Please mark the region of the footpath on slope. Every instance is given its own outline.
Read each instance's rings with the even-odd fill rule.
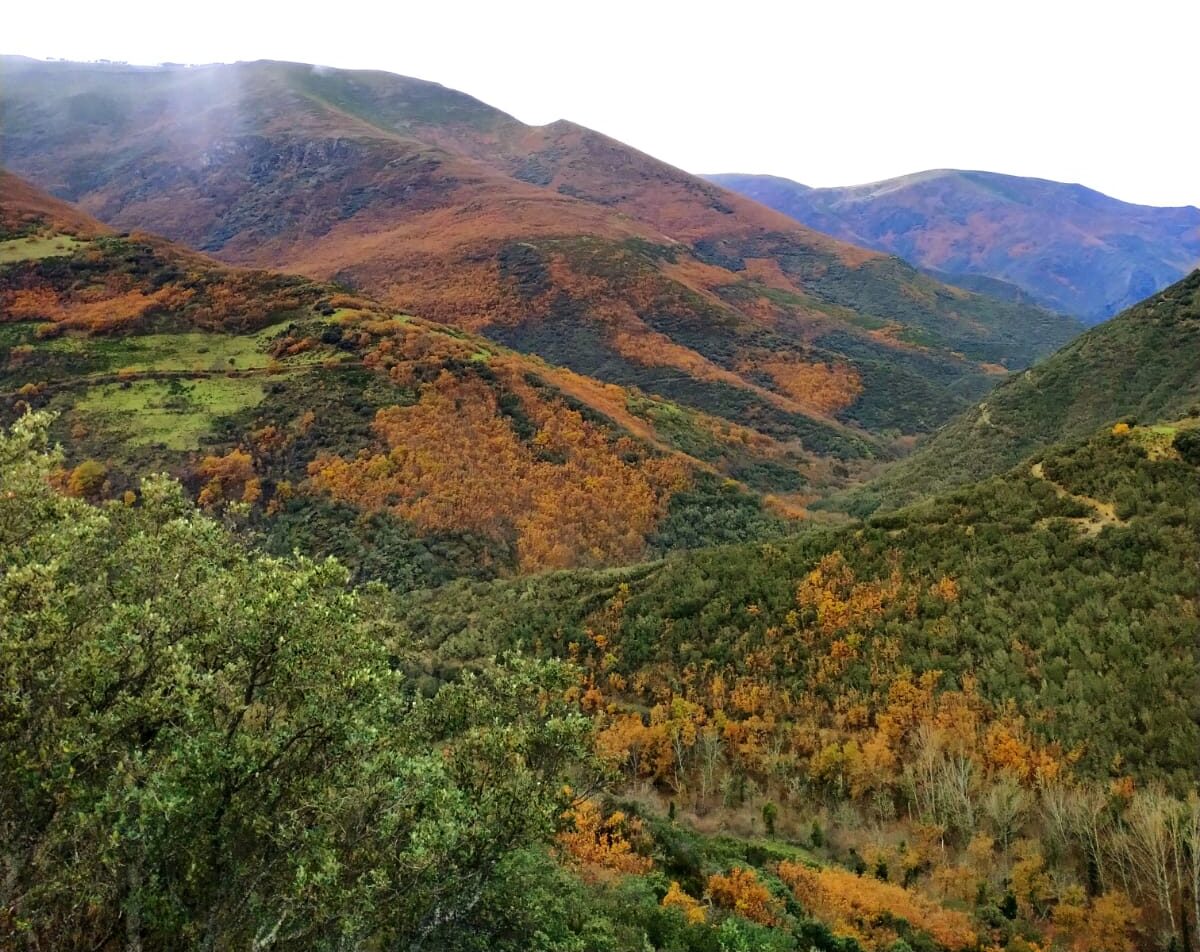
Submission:
[[[1085,516],[1068,518],[1086,534],[1092,535],[1097,534],[1106,526],[1115,525],[1124,525],[1125,521],[1117,516],[1114,504],[1083,495],[1073,493],[1046,475],[1042,461],[1032,465],[1030,472],[1033,476],[1049,483],[1059,498],[1069,499],[1089,509],[1092,514]]]

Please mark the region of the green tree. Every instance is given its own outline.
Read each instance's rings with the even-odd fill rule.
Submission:
[[[577,675],[556,663],[516,663],[453,683],[428,700],[407,692],[382,641],[364,619],[362,595],[346,587],[346,572],[333,561],[267,559],[246,552],[215,522],[197,511],[165,476],[144,480],[140,507],[94,506],[54,493],[48,478],[61,459],[46,447],[47,417],[25,416],[0,441],[0,941],[74,950],[121,942],[128,948],[330,948],[370,941],[416,949],[454,925],[476,905],[506,854],[549,837],[565,805],[564,784],[586,759],[588,722],[561,699]]]

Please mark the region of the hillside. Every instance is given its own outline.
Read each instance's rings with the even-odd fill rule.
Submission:
[[[192,68],[141,68],[2,60],[5,119],[2,159],[11,168],[118,228],[146,228],[235,264],[280,268],[347,284],[399,310],[462,328],[610,383],[632,387],[845,464],[889,456],[903,437],[930,431],[987,390],[1005,369],[1022,367],[1073,337],[1078,325],[1038,309],[981,297],[939,284],[897,260],[819,235],[787,218],[568,121],[533,128],[460,92],[402,76],[267,62]]]
[[[730,174],[709,176],[711,180],[784,213],[813,228],[839,238],[899,256],[946,282],[996,296],[1029,300],[1055,311],[1077,316],[1089,324],[1098,323],[1178,280],[1200,263],[1200,208],[1162,208],[1128,204],[1079,185],[975,171],[936,170],[859,186],[817,189],[772,176]]]
[[[336,554],[360,577],[381,578],[402,589],[466,574],[480,577],[539,569],[626,562],[677,547],[779,532],[797,508],[787,497],[802,486],[837,479],[827,467],[780,443],[673,404],[580,376],[449,327],[405,315],[361,295],[299,277],[235,269],[143,233],[119,235],[11,175],[0,175],[0,414],[10,419],[30,406],[59,412],[53,433],[68,447],[72,491],[89,498],[120,497],[147,473],[166,469],[180,477],[208,508],[248,503],[245,528],[272,551]],[[762,503],[766,488],[782,493],[771,510]]]
[[[576,572],[488,584],[457,583],[435,592],[412,593],[397,604],[401,641],[425,646],[408,664],[428,694],[442,680],[510,650],[571,658],[585,670],[581,699],[599,726],[598,747],[619,765],[640,816],[678,818],[682,826],[758,837],[757,881],[794,885],[782,851],[804,846],[802,908],[861,944],[839,948],[887,951],[898,934],[914,948],[1151,948],[1192,929],[1176,912],[1189,900],[1188,886],[1157,890],[1149,866],[1121,866],[1141,851],[1194,842],[1200,740],[1200,417],[1111,430],[1025,460],[1015,470],[870,521],[865,526],[811,532],[779,544],[728,546],[621,571]],[[667,851],[670,875],[696,868],[708,859],[684,834],[653,827],[651,851]],[[811,871],[817,857],[834,858],[859,874]],[[1108,918],[1127,895],[1141,908]],[[780,905],[757,921],[786,922]],[[687,890],[704,895],[704,880],[692,875]],[[764,896],[768,910],[789,891]]]
[[[0,943],[84,951],[117,941],[152,949],[269,946],[289,950],[385,945],[464,952],[558,949],[864,952],[1155,948],[1162,942],[1186,947],[1196,931],[1185,910],[1197,858],[1196,748],[1200,735],[1195,564],[1200,433],[1195,420],[1109,433],[1025,463],[1018,471],[851,531],[815,533],[785,544],[730,547],[627,570],[562,573],[394,599],[378,588],[351,590],[336,563],[255,555],[162,476],[143,480],[136,500],[92,506],[56,491],[62,459],[46,448],[46,416],[32,415],[0,434],[0,672],[21,690],[0,694],[0,820],[6,828]]]
[[[1013,376],[978,404],[936,433],[913,454],[889,468],[877,480],[833,504],[866,513],[881,504],[892,507],[929,493],[1004,471],[1039,448],[1075,439],[1120,419],[1144,421],[1196,414],[1200,401],[1200,270],[1076,339],[1060,351],[1021,374]]]

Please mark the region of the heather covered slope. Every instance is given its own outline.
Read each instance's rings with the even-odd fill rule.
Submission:
[[[1078,330],[1072,322],[1023,305],[993,301],[940,284],[896,260],[819,235],[776,213],[569,122],[532,128],[472,98],[430,83],[382,73],[337,71],[284,63],[158,69],[4,60],[4,158],[9,166],[120,228],[148,228],[235,263],[282,268],[350,284],[408,313],[469,329],[611,383],[638,388],[828,458],[849,460],[888,455],[894,437],[930,431],[987,389],[1001,369],[1021,367],[1064,342]]]
[[[1023,296],[1049,309],[1078,316],[1090,325],[1102,321],[1182,277],[1200,262],[1200,209],[1193,207],[1163,208],[1128,204],[1079,185],[975,171],[935,170],[866,185],[834,188],[812,188],[775,176],[729,174],[709,176],[710,180],[750,197],[832,236],[897,255],[948,282],[1002,297]]]
[[[909,457],[889,468],[878,480],[850,494],[853,509],[865,512],[881,504],[891,506],[952,486],[1004,471],[1023,457],[1051,444],[1077,439],[1099,427],[1124,419],[1140,422],[1200,413],[1200,273],[1199,269],[1181,281],[1084,334],[1057,353],[1001,385],[977,405],[939,431]]]
[[[771,439],[658,399],[602,383],[310,279],[232,268],[145,234],[116,235],[70,207],[5,174],[0,187],[0,413],[10,419],[29,406],[59,411],[54,433],[67,447],[73,491],[90,498],[119,496],[147,473],[167,469],[181,477],[207,508],[246,502],[245,527],[269,549],[337,554],[361,577],[383,578],[400,588],[466,574],[481,577],[547,568],[627,562],[672,548],[779,532],[798,508],[789,495],[839,480],[827,466]],[[773,509],[763,508],[762,491],[781,494]]]

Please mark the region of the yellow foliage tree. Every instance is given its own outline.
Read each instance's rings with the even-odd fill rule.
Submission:
[[[668,890],[661,902],[662,908],[677,909],[683,914],[686,921],[691,924],[703,923],[707,917],[703,904],[698,900],[684,892],[677,881],[672,881]]]

